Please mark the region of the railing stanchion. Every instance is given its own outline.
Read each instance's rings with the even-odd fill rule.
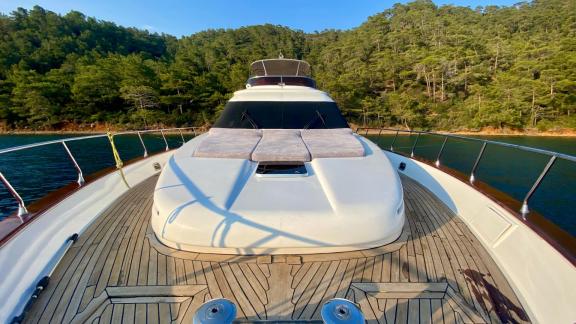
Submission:
[[[182,130],[183,129],[178,129],[182,140],[182,147],[186,142],[183,135]]]
[[[396,130],[396,133],[394,138],[390,146],[390,150],[393,151],[394,151],[394,145],[398,136],[399,132],[399,130]]]
[[[540,185],[543,180],[556,161],[557,157],[556,155],[553,155],[550,159],[537,179],[534,183],[532,187],[524,198],[522,206],[520,211],[524,220],[526,220],[526,217],[529,212],[528,203],[529,200],[534,193]]]
[[[144,151],[143,153],[143,157],[146,158],[148,155],[147,149],[144,142],[140,131],[137,132],[137,133],[142,146]]]
[[[438,153],[437,158],[435,162],[436,167],[440,167],[440,159],[446,144],[448,139],[448,136],[445,136],[444,140],[439,152]]]
[[[164,133],[162,129],[160,131],[162,136],[165,143],[165,151],[168,151],[169,149],[169,147]]]
[[[79,186],[82,186],[85,182],[85,180],[83,176],[83,173],[80,167],[66,143],[66,142],[63,141],[62,143],[67,153],[74,165],[78,173],[78,177],[77,182]]]
[[[197,136],[196,129],[195,127],[192,127],[192,129],[194,137],[196,137]]]
[[[474,174],[477,168],[482,157],[484,152],[487,145],[487,142],[484,141],[478,156],[474,164],[470,173],[470,177],[469,179],[470,183],[474,183],[475,179],[475,175]]]
[[[366,128],[365,136],[367,136],[369,131],[369,128]]]
[[[381,140],[381,136],[383,129],[384,128],[380,127],[378,135],[377,142],[378,146],[380,146]]]
[[[2,182],[9,192],[18,203],[18,212],[17,214],[20,218],[28,213],[23,200],[16,190],[11,185],[1,172],[0,173],[0,182]]]
[[[415,140],[411,149],[411,158],[415,157],[414,156],[414,152],[419,139],[421,133],[419,132],[418,131],[417,136]]]

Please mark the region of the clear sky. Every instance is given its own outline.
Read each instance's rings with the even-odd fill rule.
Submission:
[[[63,14],[75,9],[88,16],[114,22],[125,27],[135,27],[161,33],[182,36],[210,28],[235,28],[243,26],[268,23],[287,26],[307,32],[320,31],[326,29],[348,29],[358,26],[370,16],[391,7],[394,3],[407,1],[370,0],[250,0],[54,0],[0,0],[0,12],[8,14],[19,7],[29,9],[38,4],[48,10]],[[434,0],[438,4],[452,4],[472,7],[491,5],[512,5],[520,0]]]

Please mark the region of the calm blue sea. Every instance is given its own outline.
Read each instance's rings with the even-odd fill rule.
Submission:
[[[18,191],[27,203],[33,202],[48,193],[76,180],[78,175],[60,143],[25,151],[0,155],[0,170]],[[519,200],[523,198],[549,159],[542,155],[488,145],[483,157],[476,172],[476,178],[502,191]],[[576,237],[576,164],[558,160],[530,202],[530,208],[537,211]],[[84,141],[72,142],[68,144],[85,174],[90,174],[107,167],[115,166],[107,137]],[[442,164],[467,174],[470,172],[482,144],[450,139],[447,144],[442,157]],[[483,136],[487,139],[546,149],[576,156],[576,138],[516,136]],[[0,135],[0,149],[15,146],[73,136],[75,135]],[[123,161],[142,156],[143,150],[137,136],[123,136],[115,140]],[[442,143],[442,138],[421,135],[415,150],[416,155],[434,161]],[[5,188],[0,186],[0,219],[15,210],[16,205]],[[145,135],[144,140],[150,153],[162,151],[165,146],[162,137],[158,135]],[[395,145],[395,150],[409,153],[416,136],[398,136]],[[382,147],[388,148],[392,142],[393,136],[368,136]],[[168,136],[169,147],[174,148],[181,146],[181,138],[177,136]],[[186,140],[190,140],[191,135],[185,135]]]

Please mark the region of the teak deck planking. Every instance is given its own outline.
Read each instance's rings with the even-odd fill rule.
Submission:
[[[529,320],[513,291],[492,259],[462,221],[431,193],[414,181],[403,176],[407,220],[401,237],[392,244],[368,250],[314,255],[260,256],[217,255],[180,251],[164,246],[156,238],[149,225],[153,192],[157,177],[153,177],[132,189],[120,198],[84,232],[66,254],[54,272],[49,285],[32,307],[26,318],[27,323],[191,323],[195,310],[207,300],[223,297],[235,301],[240,321],[268,320],[319,320],[321,306],[331,298],[348,298],[359,305],[369,323],[474,323],[525,322]]]

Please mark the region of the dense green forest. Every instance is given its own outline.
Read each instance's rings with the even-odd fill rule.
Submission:
[[[232,92],[244,87],[250,62],[258,59],[277,57],[280,52],[286,57],[305,59],[311,63],[320,89],[326,90],[338,101],[348,120],[356,124],[401,126],[411,128],[455,130],[484,128],[535,129],[576,128],[576,0],[541,0],[519,3],[510,7],[480,7],[436,6],[432,1],[418,0],[407,4],[396,4],[390,9],[371,17],[359,27],[346,31],[330,30],[308,33],[274,25],[253,26],[236,29],[208,30],[178,39],[172,36],[119,26],[74,12],[62,16],[36,6],[31,10],[20,9],[0,17],[0,129],[32,129],[43,130],[94,126],[124,128],[194,125],[207,125],[214,121]]]

